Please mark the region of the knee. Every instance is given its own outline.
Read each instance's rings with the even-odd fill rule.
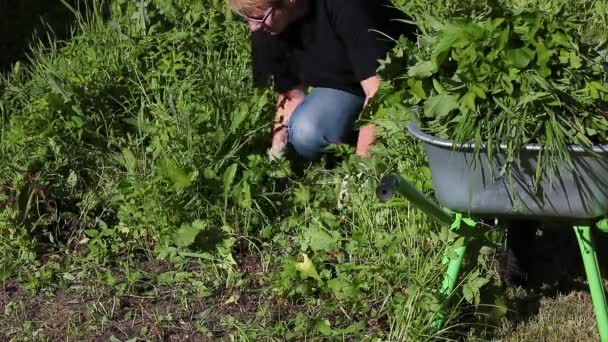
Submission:
[[[290,123],[289,138],[291,144],[297,153],[301,156],[309,160],[314,160],[319,158],[322,153],[325,146],[327,145],[324,140],[321,129],[316,122],[309,117],[311,116],[300,116]]]

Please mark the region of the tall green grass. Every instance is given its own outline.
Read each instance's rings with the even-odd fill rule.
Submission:
[[[322,164],[310,166],[302,176],[293,173],[287,161],[269,161],[265,154],[269,144],[274,101],[268,92],[252,89],[246,26],[232,17],[221,2],[155,1],[113,1],[111,17],[103,19],[97,6],[89,17],[81,16],[77,33],[63,45],[39,45],[30,63],[21,65],[3,78],[0,171],[0,253],[4,279],[14,279],[34,292],[102,283],[120,293],[159,295],[141,290],[143,282],[164,286],[185,286],[190,296],[216,297],[223,302],[248,297],[257,298],[256,314],[243,319],[227,316],[221,319],[227,335],[248,339],[293,339],[438,340],[462,330],[462,308],[454,305],[448,326],[457,327],[435,333],[431,326],[440,304],[437,293],[444,267],[440,261],[448,242],[446,232],[409,204],[376,205],[375,187],[384,171],[399,171],[430,195],[430,177],[422,151],[407,135],[401,111],[377,119],[381,141],[372,160],[363,161],[342,150],[343,160],[334,170],[325,170]],[[168,260],[174,269],[145,279],[137,268],[143,260]],[[278,320],[273,314],[273,301],[292,303],[296,311]],[[253,276],[240,269],[247,258],[257,259],[260,274]],[[299,270],[304,256],[308,257],[319,278]]]

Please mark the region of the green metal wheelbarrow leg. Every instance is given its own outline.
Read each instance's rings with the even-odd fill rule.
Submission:
[[[603,283],[593,239],[590,227],[586,226],[579,226],[574,227],[579,244],[586,272],[599,331],[600,339],[603,342],[608,342],[608,309],[605,292],[603,287]]]
[[[448,296],[453,292],[459,276],[460,270],[466,251],[467,246],[466,244],[463,246],[457,247],[453,249],[455,256],[454,258],[445,257],[444,262],[447,261],[448,263],[448,267],[444,278],[442,284],[441,291],[440,291],[443,295]]]
[[[447,311],[446,309],[449,299],[455,288],[459,277],[461,266],[463,262],[465,253],[466,253],[468,239],[465,239],[465,244],[462,246],[449,248],[445,257],[444,258],[444,263],[448,263],[447,271],[443,279],[442,286],[440,290],[441,295],[444,297],[444,302],[441,310],[440,310],[438,318],[433,323],[433,327],[438,330],[444,326],[447,315]],[[449,256],[453,254],[453,258]]]

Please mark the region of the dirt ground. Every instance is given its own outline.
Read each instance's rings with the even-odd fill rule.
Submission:
[[[225,289],[217,288],[210,296],[202,297],[194,295],[187,285],[171,286],[154,286],[154,295],[119,294],[114,288],[95,281],[66,289],[58,289],[33,295],[22,286],[11,280],[0,285],[0,341],[111,341],[133,339],[151,341],[200,341],[215,340],[227,336],[230,330],[224,319],[229,316],[242,322],[253,322],[259,313],[261,303],[266,303],[270,311],[265,319],[272,321],[286,320],[299,310],[294,305],[262,291],[256,274],[259,264],[255,257],[238,256],[239,269],[248,283],[240,289],[237,297]],[[597,334],[594,314],[575,237],[562,230],[549,227],[531,237],[527,248],[529,259],[524,261],[528,271],[527,285],[509,288],[511,313],[495,340],[508,341],[597,341]],[[155,274],[172,270],[171,265],[157,261],[141,263],[140,268]],[[608,275],[608,251],[599,248],[604,276]],[[607,236],[597,235],[597,246],[606,246]]]
[[[0,312],[4,314],[0,319],[0,341],[116,341],[116,338],[121,341],[198,341],[216,340],[226,335],[230,331],[222,319],[230,317],[243,322],[254,320],[262,302],[266,303],[271,310],[266,319],[279,321],[288,317],[292,312],[293,304],[274,298],[252,286],[247,286],[240,291],[237,298],[230,292],[220,288],[209,296],[202,297],[192,294],[186,285],[157,287],[153,296],[121,294],[116,294],[116,289],[95,282],[64,290],[45,291],[34,296],[22,286],[13,281],[7,281],[0,285]],[[250,282],[259,281],[254,275],[258,264],[255,258],[242,260],[240,271],[246,275],[250,274]],[[159,273],[171,270],[168,264],[154,262],[141,267],[147,267],[148,271]]]

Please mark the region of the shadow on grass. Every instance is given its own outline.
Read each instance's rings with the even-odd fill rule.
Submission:
[[[76,15],[60,0],[21,0],[17,1],[0,1],[0,52],[0,73],[8,72],[14,63],[25,60],[30,52],[30,46],[39,38],[46,43],[47,35],[57,40],[65,40],[70,38],[70,34],[76,23]],[[87,6],[83,5],[89,0],[65,0],[69,5],[83,13]]]
[[[511,275],[511,282],[505,281],[511,287],[521,286],[520,290],[511,300],[510,307],[514,311],[509,318],[516,322],[526,322],[538,314],[543,298],[556,298],[561,295],[577,291],[589,292],[584,266],[574,229],[566,224],[545,224],[530,222],[520,222],[510,227],[508,243],[511,247],[508,251],[512,253],[511,258],[515,257],[519,261],[517,266],[510,264],[513,260],[507,261],[505,266]],[[604,280],[608,279],[608,250],[601,247],[608,245],[608,235],[594,230],[594,236],[601,271]]]

